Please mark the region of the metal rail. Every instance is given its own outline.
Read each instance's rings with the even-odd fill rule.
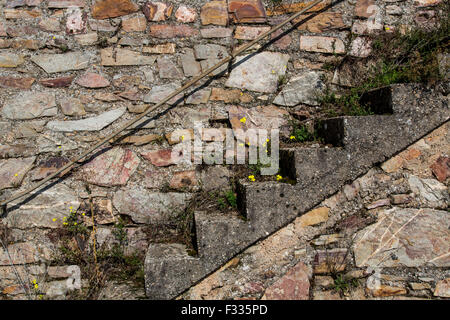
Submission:
[[[83,159],[115,137],[145,117],[151,112],[155,110],[182,92],[220,67],[251,47],[264,38],[270,35],[309,10],[324,0],[316,0],[306,7],[281,23],[264,33],[260,35],[255,39],[237,50],[231,53],[231,55],[192,79],[178,89],[167,96],[154,106],[150,106],[141,114],[128,122],[119,129],[101,140],[73,160],[71,161],[49,176],[45,178],[35,185],[25,190],[14,195],[8,199],[0,202],[1,209],[0,216],[6,212],[6,205],[11,202],[28,194],[40,187],[55,177],[60,175],[62,176],[68,173],[76,163]]]

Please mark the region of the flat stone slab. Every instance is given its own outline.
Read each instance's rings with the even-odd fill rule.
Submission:
[[[325,88],[325,86],[321,79],[322,73],[313,71],[293,77],[276,97],[273,102],[275,104],[285,106],[294,106],[300,103],[311,105],[319,105],[316,98]]]
[[[35,157],[31,157],[27,158],[11,159],[4,160],[0,160],[0,190],[16,187],[20,186],[26,173],[31,169],[33,164],[35,160]]]
[[[418,209],[396,207],[380,212],[378,220],[375,224],[369,226],[357,233],[353,248],[357,267],[371,266],[382,267],[417,267],[429,265],[440,267],[450,267],[450,233],[449,229],[450,225],[449,212],[426,208]]]
[[[120,66],[143,65],[149,65],[153,64],[156,60],[156,56],[144,56],[138,52],[125,49],[121,49],[117,48],[116,49],[110,48],[105,48],[100,51],[101,61],[101,65],[106,66]]]
[[[53,116],[57,115],[57,108],[54,94],[46,92],[37,93],[31,92],[25,92],[17,95],[7,101],[2,108],[2,115],[8,119],[17,120],[23,120],[32,119],[40,117]]]
[[[139,223],[147,223],[145,224],[167,222],[169,218],[174,216],[178,213],[183,211],[187,205],[187,201],[190,197],[190,195],[185,193],[154,193],[142,188],[128,188],[117,192],[116,192],[113,199],[113,205],[121,214],[125,214],[130,216],[134,222]]]
[[[63,54],[44,54],[31,57],[31,61],[32,61],[40,67],[47,73],[53,73],[64,72],[72,70],[77,70],[86,69],[89,65],[90,61],[90,57],[88,55],[81,52],[70,52]]]
[[[140,160],[135,153],[130,150],[126,150],[122,148],[114,148],[99,155],[87,164],[82,167],[81,174],[82,178],[87,182],[97,185],[110,187],[113,186],[126,185],[130,177],[135,171],[140,164]]]
[[[53,186],[41,192],[33,193],[37,195],[30,200],[22,204],[23,199],[19,199],[13,202],[8,206],[9,210],[5,220],[8,226],[12,228],[26,229],[33,228],[57,228],[63,226],[63,218],[69,216],[71,211],[76,211],[80,204],[77,195],[72,188],[60,183]]]
[[[287,64],[289,60],[289,55],[280,53],[270,52],[261,52],[263,53],[245,55],[237,58],[234,64],[235,66],[225,84],[228,87],[235,87],[240,89],[244,88],[251,91],[266,93],[272,93],[276,91],[278,86],[279,78],[285,75]]]
[[[126,112],[126,107],[122,107],[117,109],[106,112],[98,116],[80,120],[66,121],[51,121],[47,123],[46,127],[51,130],[56,131],[62,132],[85,131],[98,131],[104,128],[122,116]]]
[[[158,103],[170,94],[182,86],[178,81],[174,81],[168,84],[153,86],[149,93],[144,96],[143,100],[147,103]],[[168,104],[175,104],[178,100],[180,105],[184,104],[184,100],[179,100],[184,98],[183,92],[168,101]]]

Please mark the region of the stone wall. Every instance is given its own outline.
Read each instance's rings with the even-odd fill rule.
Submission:
[[[201,123],[204,128],[240,128],[240,119],[245,117],[263,125],[287,127],[290,119],[313,119],[319,108],[314,97],[328,86],[343,83],[340,74],[323,66],[347,55],[365,57],[371,53],[364,34],[402,30],[408,25],[428,23],[433,17],[437,0],[393,1],[337,1],[326,11],[284,33],[275,33],[268,44],[261,43],[236,59],[238,63],[221,68],[197,86],[177,97],[139,126],[79,165],[73,172],[28,198],[18,200],[8,206],[8,214],[1,219],[4,248],[0,250],[0,290],[8,298],[26,298],[22,284],[18,282],[17,272],[27,285],[38,278],[40,295],[50,298],[63,298],[68,290],[63,279],[70,277],[65,268],[57,269],[55,257],[59,252],[55,231],[67,226],[70,213],[76,214],[78,223],[92,227],[89,198],[95,209],[96,238],[99,246],[114,243],[113,225],[121,218],[126,219],[127,252],[144,253],[151,241],[160,241],[161,235],[155,236],[161,226],[171,225],[174,217],[182,213],[198,190],[231,190],[231,178],[238,172],[234,166],[197,166],[176,162],[170,150],[190,134],[195,123]],[[193,77],[229,55],[237,48],[304,7],[306,2],[276,5],[271,1],[181,1],[153,2],[130,0],[75,0],[59,1],[27,0],[0,1],[0,29],[0,199],[3,200],[43,179],[101,139]],[[176,238],[175,230],[168,228],[169,239]],[[206,134],[201,137],[209,145],[212,139]],[[243,58],[259,49],[250,59]]]

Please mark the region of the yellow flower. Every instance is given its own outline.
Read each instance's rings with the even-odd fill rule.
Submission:
[[[245,123],[246,123],[246,117],[244,117],[240,119],[240,122]]]
[[[54,222],[58,220],[55,218],[52,219],[53,223]]]
[[[270,140],[271,139],[266,139],[266,142],[269,142]]]
[[[77,223],[77,222],[75,222],[74,224],[76,227]]]
[[[66,222],[64,222],[63,225],[68,225],[68,223]]]
[[[34,288],[37,289],[38,289],[38,284],[34,284]]]
[[[85,213],[83,211],[82,216],[85,216]]]
[[[19,175],[17,173],[13,175],[16,177]]]
[[[242,143],[240,143],[239,146],[243,147],[245,145]]]
[[[281,175],[277,175],[276,178],[277,182],[278,181],[282,179],[282,176]]]
[[[254,182],[255,180],[255,179],[254,175],[249,175],[248,177],[250,181]]]
[[[243,92],[240,92],[240,95],[243,96]]]
[[[37,282],[36,278],[35,280],[34,278],[32,281],[32,284],[36,284]]]
[[[295,136],[290,136],[291,141],[292,140],[295,140],[296,139]]]
[[[74,208],[71,206],[68,208],[71,210]]]

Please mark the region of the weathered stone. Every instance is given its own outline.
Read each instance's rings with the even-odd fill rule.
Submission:
[[[125,75],[117,77],[113,80],[113,84],[115,87],[124,88],[131,88],[135,86],[139,86],[140,85],[142,81],[141,77],[137,76],[129,75],[131,76]]]
[[[8,100],[4,105],[2,109],[2,115],[8,119],[19,120],[33,119],[40,117],[53,116],[57,114],[57,108],[54,94],[46,92],[37,93],[31,92],[25,92],[17,95],[13,98]]]
[[[342,14],[338,12],[324,12],[300,24],[296,29],[303,31],[308,31],[312,33],[319,33],[343,29],[347,27],[344,23],[342,19]],[[307,15],[302,15],[301,17],[293,21],[293,24],[297,23],[304,20],[309,16]]]
[[[275,104],[285,106],[293,106],[297,105],[301,103],[315,106],[320,104],[317,100],[317,96],[321,94],[325,90],[325,86],[321,79],[323,73],[314,71],[309,71],[311,72],[304,73],[294,77],[291,79],[289,81],[283,89],[276,97],[273,102]]]
[[[313,300],[341,300],[339,293],[334,290],[328,290],[324,291],[316,289],[316,290],[313,291]]]
[[[0,22],[0,37],[6,37],[7,35],[4,24],[1,20]]]
[[[81,86],[88,88],[101,88],[106,87],[110,85],[110,82],[105,78],[102,75],[94,73],[89,72],[87,73],[86,73],[76,80],[76,83]]]
[[[116,95],[112,93],[109,93],[99,92],[94,95],[94,98],[102,101],[109,102],[110,102],[120,101],[124,99],[122,99]]]
[[[177,64],[168,57],[164,56],[157,58],[157,62],[159,70],[159,74],[160,78],[165,79],[182,79],[183,77],[183,72],[178,68]]]
[[[342,40],[338,38],[331,37],[311,36],[300,36],[300,50],[311,51],[309,52],[330,53],[341,54],[345,53],[345,46]]]
[[[43,179],[52,174],[65,165],[69,162],[69,159],[65,157],[51,157],[47,159],[40,162],[37,166],[32,172],[32,176],[31,179],[35,181],[35,180],[39,180]]]
[[[98,116],[93,117],[79,120],[65,121],[51,121],[47,123],[46,127],[51,130],[56,131],[64,132],[81,131],[98,131],[104,128],[119,118],[125,113],[126,109],[125,106],[117,109],[106,112]]]
[[[348,254],[347,249],[335,248],[337,249],[323,250],[318,250],[315,256],[314,261],[314,274],[321,274],[335,272],[341,272],[345,270],[347,263],[348,258]]]
[[[322,246],[327,245],[338,242],[338,241],[342,239],[342,236],[339,234],[332,234],[328,235],[322,235],[315,239],[310,242],[315,246]]]
[[[450,175],[450,158],[446,156],[440,156],[431,166],[432,171],[433,173],[440,182],[444,182]]]
[[[307,1],[309,2],[287,3],[282,3],[278,4],[272,8],[268,8],[267,11],[267,15],[270,16],[282,15],[290,13],[298,12],[302,10],[308,6],[312,4],[313,1]],[[325,1],[325,2],[320,3],[308,10],[308,13],[316,12],[321,10],[324,9],[328,4],[329,6],[329,1]]]
[[[153,86],[149,93],[143,97],[145,103],[158,103],[174,91],[181,87],[181,84],[175,81],[168,84],[157,86]],[[184,104],[183,96],[184,97],[183,93],[181,93],[176,96],[168,101],[168,104]]]
[[[226,103],[249,103],[253,101],[253,97],[250,94],[242,92],[242,91],[237,89],[233,89],[229,90],[220,88],[212,88],[211,93],[210,100],[213,101],[223,101]]]
[[[60,8],[79,7],[85,7],[86,5],[85,0],[49,0],[48,3],[48,8]]]
[[[185,76],[189,77],[199,75],[201,72],[201,68],[200,63],[196,61],[194,54],[194,50],[190,48],[186,48],[184,54],[182,54],[180,58],[183,69]]]
[[[264,23],[266,20],[266,15],[265,11],[264,6],[260,0],[229,0],[228,3],[228,10],[232,15],[234,23]]]
[[[230,180],[231,174],[229,170],[225,167],[221,166],[208,166],[206,170],[202,171],[201,176],[202,185],[202,189],[206,191],[219,190],[227,190],[230,186]]]
[[[227,5],[226,1],[210,1],[202,6],[201,11],[201,20],[203,25],[207,25],[212,24],[226,26],[228,23],[228,14]]]
[[[50,279],[62,279],[71,277],[76,269],[80,270],[79,269],[79,266],[75,265],[67,265],[65,266],[49,266],[47,269],[47,275],[48,275]]]
[[[236,62],[238,65],[232,71],[225,84],[228,87],[244,88],[253,91],[268,93],[272,93],[277,90],[279,77],[285,76],[289,55],[280,53],[270,52],[263,52],[255,55],[249,55],[238,57]]]
[[[27,157],[31,156],[35,154],[35,149],[31,146],[26,145],[22,144],[17,144],[19,145],[0,145],[0,159],[13,158],[23,157]]]
[[[31,169],[33,164],[35,160],[35,157],[31,157],[27,158],[20,158],[14,159],[0,160],[0,190],[17,187],[20,186],[26,173]]]
[[[450,278],[448,278],[437,282],[434,292],[434,296],[449,298],[450,296]]]
[[[151,142],[159,140],[163,138],[159,135],[155,134],[150,134],[146,135],[132,136],[127,136],[124,138],[119,140],[118,143],[125,144],[133,144],[137,146],[139,146],[147,144]]]
[[[26,6],[32,7],[33,6],[39,6],[39,4],[43,1],[41,0],[8,0],[6,4],[6,8],[12,8]]]
[[[147,160],[148,160],[154,165],[158,167],[163,167],[172,165],[176,164],[181,160],[183,155],[179,151],[175,151],[171,149],[165,149],[161,150],[154,150],[143,152],[140,154]]]
[[[115,48],[105,48],[100,51],[101,59],[101,64],[104,66],[119,66],[142,65],[150,65],[154,63],[157,57],[151,56],[146,56],[142,55],[138,52],[133,51],[125,49]]]
[[[191,189],[198,185],[196,176],[196,172],[195,170],[191,170],[189,171],[185,171],[175,172],[169,184],[170,188],[177,190],[186,190]]]
[[[193,92],[189,93],[188,93],[186,101],[187,104],[206,104],[208,101],[211,93],[211,89],[207,88],[197,90]]]
[[[411,174],[408,179],[409,184],[411,189],[414,193],[420,200],[423,204],[429,207],[446,208],[448,203],[449,196],[448,192],[447,187],[443,184],[434,179],[422,179],[417,177]]]
[[[143,12],[149,21],[153,21],[155,22],[160,21],[164,21],[170,17],[172,13],[173,9],[173,5],[168,5],[164,3],[160,2],[147,2],[143,5],[142,10]]]
[[[80,100],[76,98],[66,98],[60,102],[60,106],[62,111],[64,115],[71,116],[82,116],[86,114],[86,112],[84,108],[84,106]]]
[[[311,273],[310,269],[302,262],[300,262],[292,268],[281,278],[268,288],[266,290],[261,300],[309,300],[309,292],[310,286],[309,277]]]
[[[325,288],[329,288],[333,286],[334,286],[334,279],[330,276],[315,276],[314,279],[314,285],[317,286]]]
[[[235,31],[234,38],[242,40],[253,40],[257,38],[257,37],[265,32],[269,31],[272,28],[268,27],[261,27],[241,26],[237,26]]]
[[[22,55],[19,55],[11,53],[6,52],[2,52],[1,54],[0,52],[0,68],[14,68],[24,63],[24,59]]]
[[[116,31],[120,23],[120,18],[116,18],[116,19],[103,20],[89,19],[89,23],[91,30],[95,31],[106,32],[112,32]]]
[[[103,153],[96,157],[87,164],[83,166],[81,174],[84,180],[89,183],[102,186],[114,186],[125,185],[128,181],[130,177],[135,171],[140,164],[140,160],[133,151],[116,147]]]
[[[314,209],[302,215],[301,217],[297,218],[296,222],[294,222],[300,226],[300,227],[304,227],[318,224],[327,221],[329,216],[328,216],[330,209],[326,207],[321,207]]]
[[[395,204],[405,204],[411,202],[413,198],[413,196],[409,194],[397,194],[395,195],[391,195],[392,203]]]
[[[419,7],[423,7],[434,6],[442,2],[442,0],[414,0],[414,5]]]
[[[419,209],[403,208],[394,208],[378,213],[379,219],[377,223],[366,228],[357,233],[353,248],[355,256],[355,262],[358,267],[367,266],[390,267],[404,266],[405,267],[417,267],[427,265],[432,265],[442,267],[450,265],[450,260],[447,255],[450,247],[449,221],[447,212],[434,210],[426,208]]]
[[[98,299],[101,300],[114,300],[118,301],[135,300],[145,299],[145,292],[143,288],[136,288],[135,284],[132,282],[125,283],[116,281],[108,281],[105,285],[100,291]]]
[[[396,287],[385,285],[380,285],[380,286],[376,288],[371,290],[372,295],[375,297],[384,297],[398,295],[403,295],[407,293],[406,289],[400,287]]]
[[[355,8],[355,13],[354,11],[355,16],[363,18],[368,18],[372,16],[374,12],[371,7],[375,5],[375,0],[357,0],[357,2]]]
[[[92,17],[96,19],[102,19],[113,18],[130,14],[139,10],[139,6],[136,5],[133,1],[129,0],[100,0],[95,2],[91,9],[92,9]]]
[[[189,8],[183,5],[179,7],[175,13],[175,16],[178,22],[186,23],[190,23],[195,21],[197,17],[197,13],[195,9],[193,8]]]
[[[193,129],[178,129],[166,134],[165,136],[170,146],[171,145],[176,144],[182,142],[182,141],[191,140],[193,139],[194,133]]]
[[[176,52],[176,44],[174,43],[167,43],[163,44],[159,44],[151,47],[143,47],[143,51],[141,51],[147,53],[160,54],[172,54]]]
[[[202,44],[194,46],[194,54],[196,59],[200,60],[200,64],[203,72],[207,70],[215,65],[225,58],[229,56],[226,48],[222,46],[214,44],[207,44],[205,45]],[[215,76],[227,70],[227,64],[224,65],[213,71],[211,75]]]
[[[242,129],[244,132],[249,129],[270,129],[279,128],[288,125],[289,113],[275,106],[266,106],[262,107],[260,106],[252,108],[248,108],[237,106],[231,106],[229,109],[229,118],[233,131],[237,135],[237,130]],[[239,140],[241,139],[236,136]]]
[[[37,18],[42,16],[42,11],[36,8],[32,10],[18,9],[8,9],[4,8],[3,11],[5,19],[30,19]]]
[[[362,58],[367,57],[371,54],[372,50],[372,41],[369,39],[362,37],[357,37],[352,41],[349,53],[349,55]]]
[[[292,42],[292,37],[288,34],[284,34],[283,36],[283,32],[281,29],[276,31],[271,35],[271,40],[277,40],[274,42],[274,46],[279,49],[284,50],[288,48]],[[281,39],[280,37],[281,35]]]
[[[143,15],[139,15],[134,17],[124,18],[122,20],[122,29],[126,32],[142,32],[146,30],[147,24],[147,20],[145,16]]]
[[[204,38],[222,38],[231,37],[232,35],[233,30],[230,28],[221,27],[217,27],[215,28],[204,28],[200,30],[201,36]]]
[[[54,88],[58,88],[67,87],[71,84],[74,78],[74,76],[69,76],[67,77],[55,78],[51,78],[43,79],[39,80],[40,84],[46,87]]]
[[[7,88],[24,89],[22,90],[30,89],[35,80],[36,79],[28,77],[18,78],[6,76],[4,77],[0,77],[0,87],[3,88]]]
[[[84,33],[86,32],[87,22],[87,13],[85,12],[83,13],[80,9],[75,7],[74,9],[73,7],[68,9],[68,14],[66,18],[66,33],[69,34],[77,34]]]
[[[384,206],[389,206],[390,204],[390,199],[388,198],[384,199],[381,199],[373,202],[367,205],[366,208],[370,210],[373,209]]]
[[[76,211],[80,204],[76,194],[72,188],[60,183],[42,191],[37,192],[35,197],[24,203],[20,199],[13,202],[10,206],[10,211],[5,219],[8,226],[12,228],[24,229],[37,228],[59,228],[63,226],[63,218],[69,216],[71,211]]]
[[[44,129],[44,128],[46,121],[42,120],[37,120],[39,121],[29,121],[21,123],[17,125],[17,129],[15,133],[16,138],[22,138],[35,137],[39,135]]]
[[[27,242],[22,242],[20,243],[11,244],[7,246],[7,251],[2,247],[0,247],[0,266],[19,265],[27,264],[32,263],[39,261],[39,256],[37,248],[33,245]]]
[[[197,29],[184,25],[150,25],[150,36],[158,38],[165,38],[186,37],[190,37],[197,36],[199,32]]]
[[[86,69],[89,65],[90,61],[90,57],[88,55],[81,52],[70,52],[63,54],[42,54],[35,56],[31,57],[31,60],[44,70],[45,72],[50,73],[64,72],[72,70],[77,70]]]
[[[136,187],[131,189],[120,190],[115,193],[113,199],[113,204],[120,214],[124,214],[129,215],[134,222],[149,224],[166,222],[178,212],[182,212],[186,206],[190,195],[182,193],[152,193],[145,189]]]

